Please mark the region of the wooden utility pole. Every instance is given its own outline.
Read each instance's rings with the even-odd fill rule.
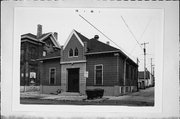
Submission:
[[[146,44],[150,44],[147,42],[143,42],[145,43],[140,44],[144,46],[143,51],[144,49],[144,82],[146,78]]]

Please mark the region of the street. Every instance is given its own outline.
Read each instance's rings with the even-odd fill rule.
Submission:
[[[36,94],[29,96],[22,94],[21,95],[20,103],[23,104],[33,104],[58,105],[115,105],[132,106],[154,106],[154,87],[153,87],[143,90],[139,90],[139,92],[136,92],[121,96],[103,96],[103,98],[96,99],[92,100],[88,100],[87,101],[86,96],[68,96],[50,95],[43,94],[39,95],[34,95]]]

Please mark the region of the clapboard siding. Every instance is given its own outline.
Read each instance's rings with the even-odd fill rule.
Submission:
[[[94,82],[94,71],[95,73],[94,69],[94,66],[100,64],[104,65],[103,66],[103,86],[110,86],[117,85],[118,81],[117,80],[117,57],[113,56],[113,54],[109,54],[107,55],[94,55],[88,56],[86,57],[87,61],[87,70],[89,73],[89,77],[87,79],[87,86],[92,86],[94,85],[95,87]]]
[[[63,52],[63,56],[61,61],[73,61],[84,60],[83,46],[82,45],[74,34],[73,34],[69,41],[67,45],[64,49]],[[78,50],[78,57],[69,57],[69,51],[71,48],[74,52],[75,48],[79,49]]]
[[[49,82],[49,69],[52,68],[56,68],[56,80],[54,86],[57,85],[61,85],[61,78],[60,80],[61,76],[61,72],[60,63],[59,64],[60,59],[59,58],[57,59],[46,60],[42,62],[44,63],[41,63],[40,74],[41,72],[41,84],[44,85],[50,85]]]
[[[123,59],[119,56],[119,85],[122,86],[124,85],[124,63]]]

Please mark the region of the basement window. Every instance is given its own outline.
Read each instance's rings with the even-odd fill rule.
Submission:
[[[100,65],[95,65],[95,85],[103,85],[103,65],[102,64]]]

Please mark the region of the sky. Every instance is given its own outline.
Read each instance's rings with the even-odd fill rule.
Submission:
[[[31,8],[33,7],[27,8],[20,7],[15,9],[15,14],[14,19],[15,25],[14,30],[16,35],[20,36],[20,35],[28,33],[37,34],[37,24],[41,24],[43,29],[43,33],[52,32],[58,32],[58,41],[60,45],[64,45],[68,37],[73,29],[77,30],[79,32],[88,38],[92,38],[96,35],[99,35],[99,41],[106,43],[108,40],[110,43],[110,45],[122,50],[125,53],[132,59],[137,63],[137,58],[140,60],[139,65],[139,69],[140,71],[144,70],[144,66],[143,45],[140,44],[146,42],[150,43],[146,45],[147,56],[146,61],[147,70],[151,71],[151,57],[152,59],[152,63],[155,64],[155,40],[159,40],[161,31],[160,25],[162,21],[160,14],[154,9],[128,9],[96,8]],[[107,36],[114,41],[110,41],[98,31],[89,24],[83,19],[79,15],[83,16],[87,20]],[[113,42],[117,44],[116,46]]]

